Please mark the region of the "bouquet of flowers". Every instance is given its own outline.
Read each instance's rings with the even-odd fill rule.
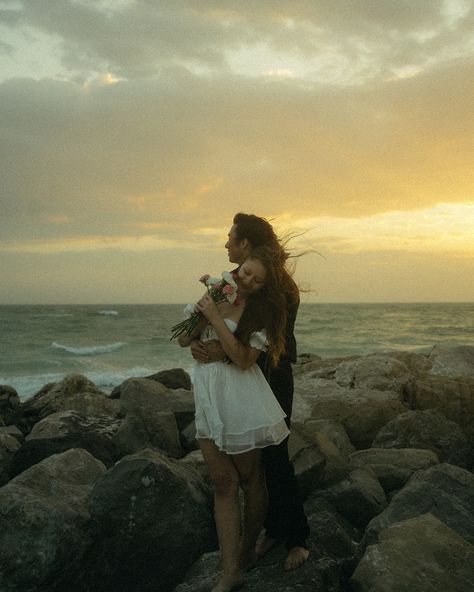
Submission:
[[[238,287],[233,273],[224,271],[222,274],[222,279],[203,276],[202,281],[206,285],[208,294],[210,295],[216,304],[226,301],[236,304]],[[199,311],[194,311],[189,317],[172,327],[171,328],[172,335],[170,339],[175,338],[185,331],[187,335],[190,335],[203,315]]]

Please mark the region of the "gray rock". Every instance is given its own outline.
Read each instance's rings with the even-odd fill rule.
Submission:
[[[355,451],[355,449],[351,442],[343,425],[333,420],[327,419],[316,419],[313,418],[305,420],[304,424],[304,429],[310,435],[315,432],[322,432],[343,454],[348,455]]]
[[[189,374],[181,368],[173,368],[175,369],[164,370],[147,377],[148,379],[157,381],[164,385],[170,389],[180,389],[191,390],[191,380]]]
[[[78,577],[80,582],[78,589],[86,589],[90,592],[110,592],[120,590],[139,590],[143,592],[169,592],[182,578],[184,573],[200,555],[216,547],[212,516],[210,492],[196,471],[184,463],[170,459],[155,451],[146,450],[137,454],[123,458],[97,482],[91,495],[89,507],[94,521],[95,542],[84,561],[82,570]]]
[[[73,411],[63,411],[49,415],[35,425],[22,446],[15,454],[11,464],[10,471],[12,476],[16,475],[51,455],[60,453],[73,448],[83,448],[107,466],[112,466],[120,456],[120,450],[113,438],[119,427],[121,421],[105,416],[85,416]]]
[[[314,497],[321,497],[328,501],[333,507],[353,525],[358,528],[363,527],[373,518],[382,512],[387,507],[387,501],[384,492],[373,471],[368,468],[362,467],[356,467],[350,471],[348,475],[340,481],[326,488],[320,488],[313,492]]]
[[[245,575],[246,588],[253,591],[262,592],[274,591],[287,592],[295,590],[303,592],[314,592],[314,590],[323,590],[331,592],[341,592],[346,589],[344,583],[354,569],[358,547],[359,533],[323,499],[312,497],[304,504],[311,532],[308,542],[310,553],[308,561],[300,568],[292,572],[285,572],[282,567],[286,554],[284,545],[277,546],[261,559],[251,571]],[[219,552],[204,554],[186,574],[183,582],[175,588],[175,592],[209,592],[219,573]]]
[[[181,389],[171,390],[159,382],[144,378],[129,378],[121,386],[120,404],[122,415],[132,414],[145,416],[144,413],[173,412],[176,418],[178,429],[181,431],[194,420],[195,407],[193,394],[189,390]]]
[[[465,378],[474,380],[474,346],[459,346],[453,347],[441,345],[436,345],[428,356],[431,363],[431,369],[428,371],[430,375],[450,377],[451,378]]]
[[[464,431],[469,438],[474,439],[474,379],[454,379],[441,376],[434,376],[426,375],[416,381],[412,394],[410,405],[413,408],[421,411],[435,408],[447,418],[457,423]]]
[[[474,474],[459,467],[443,463],[415,473],[409,480],[405,487],[394,495],[388,507],[368,524],[364,538],[364,544],[370,544],[376,541],[380,531],[395,523],[429,512],[471,543],[474,544],[474,518],[472,510],[474,506]]]
[[[14,420],[15,415],[21,403],[17,391],[12,387],[8,385],[0,385],[0,425],[10,425]]]
[[[410,386],[414,379],[413,375],[409,371],[406,365],[395,358],[379,354],[372,354],[353,360],[347,360],[340,363],[336,368],[335,379],[338,385],[353,388],[361,388],[373,390],[396,392],[403,395]]]
[[[387,391],[365,390],[356,388],[340,387],[332,381],[325,381],[325,384],[319,384],[312,401],[311,414],[313,418],[322,419],[330,419],[343,425],[352,444],[358,449],[364,449],[370,447],[374,438],[383,426],[400,414],[406,412],[407,408],[401,400],[398,393]]]
[[[466,592],[472,589],[474,578],[474,547],[454,531],[438,520],[431,514],[427,513],[403,522],[396,523],[380,532],[378,543],[368,547],[351,580],[352,588],[357,592]]]
[[[438,457],[441,462],[447,462],[465,467],[471,466],[472,460],[472,444],[459,426],[455,422],[448,420],[445,416],[435,409],[423,411],[408,411],[391,420],[379,431],[372,443],[372,448],[411,448],[432,450]]]
[[[0,433],[0,487],[9,481],[10,477],[10,467],[15,453],[21,446],[17,439],[7,433]]]
[[[4,592],[22,592],[37,590],[59,591],[64,574],[68,572],[77,573],[81,568],[82,557],[91,540],[87,532],[87,524],[90,518],[87,508],[87,497],[96,481],[105,471],[105,467],[85,450],[76,449],[50,457],[21,474],[0,489],[0,522],[3,526],[0,541],[0,555],[2,562],[0,573],[0,589]]]
[[[172,457],[176,458],[180,458],[185,454],[180,443],[180,437],[175,417],[172,412],[162,412],[141,410],[137,408],[135,413],[129,413],[121,424],[114,441],[119,447],[121,456],[138,452],[146,448],[152,448],[167,454]]]
[[[412,449],[395,449],[371,448],[370,449],[362,450],[353,453],[350,458],[352,463],[359,466],[368,466],[373,470],[386,493],[403,487],[408,480],[415,471],[422,470],[439,463],[439,459],[433,451]]]
[[[117,402],[111,400],[88,379],[84,375],[72,374],[67,376],[61,382],[48,384],[34,396],[23,403],[17,413],[15,423],[26,435],[30,432],[35,423],[53,413],[61,411],[75,411],[84,416],[90,415],[95,416],[106,415],[112,417],[116,417],[119,411],[119,406]]]

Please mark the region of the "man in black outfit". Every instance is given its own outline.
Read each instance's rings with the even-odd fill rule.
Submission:
[[[269,446],[263,449],[262,455],[265,471],[269,502],[265,524],[265,536],[259,541],[256,551],[257,557],[263,555],[271,548],[280,542],[284,542],[289,550],[283,567],[287,570],[296,569],[307,560],[309,553],[306,545],[309,529],[293,467],[288,454],[288,437],[277,446]],[[286,421],[289,428],[292,409],[294,387],[291,363],[296,361],[296,341],[294,335],[294,327],[299,301],[288,302],[285,352],[276,368],[267,363],[266,354],[262,353],[257,361],[280,405],[286,414]],[[234,218],[232,227],[229,232],[226,246],[230,261],[240,266],[253,249],[259,246],[276,244],[278,240],[271,225],[264,219],[253,215],[238,213]],[[202,363],[219,360],[225,355],[217,343],[213,349],[197,339],[190,344],[193,357]]]

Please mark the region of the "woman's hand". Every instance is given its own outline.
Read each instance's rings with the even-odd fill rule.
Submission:
[[[214,301],[210,295],[205,294],[198,302],[196,306],[197,310],[202,313],[207,320],[212,324],[216,320],[221,318],[219,311]]]

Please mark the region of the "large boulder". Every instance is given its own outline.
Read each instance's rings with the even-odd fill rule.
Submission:
[[[0,521],[1,525],[0,548],[1,565],[0,572],[0,589],[4,592],[21,592],[39,590],[51,592],[60,592],[64,575],[69,571],[76,574],[81,568],[83,554],[91,541],[87,531],[87,524],[90,518],[87,506],[87,498],[94,484],[106,471],[104,465],[84,450],[74,449],[48,458],[27,470],[0,489]]]
[[[189,374],[181,368],[172,368],[174,369],[164,370],[147,377],[149,379],[159,382],[170,389],[180,389],[191,390],[191,380]]]
[[[343,425],[352,444],[358,449],[369,448],[376,435],[382,427],[395,417],[407,411],[407,407],[400,399],[400,394],[390,391],[367,390],[358,388],[341,387],[333,381],[317,379],[311,401],[311,414],[312,418],[333,420]],[[309,395],[307,390],[305,398],[308,402]]]
[[[472,589],[474,578],[474,546],[429,513],[402,522],[396,523],[381,531],[377,543],[369,546],[351,578],[353,589],[358,592],[466,592]]]
[[[430,375],[437,376],[443,376],[458,379],[467,379],[474,380],[474,346],[456,346],[454,347],[442,345],[436,345],[430,353],[429,360],[431,363],[431,367],[428,371]]]
[[[304,430],[310,435],[316,432],[323,433],[340,451],[344,455],[350,455],[355,449],[351,442],[343,425],[333,420],[327,419],[319,419],[309,418],[304,423]]]
[[[406,392],[411,390],[414,378],[404,363],[392,357],[381,354],[372,354],[356,359],[350,359],[342,362],[337,366],[335,376],[335,381],[341,386],[353,388],[359,388],[382,391],[390,391],[405,395]]]
[[[17,439],[8,433],[0,433],[0,488],[3,484],[7,483],[10,478],[10,469],[14,455],[21,445]]]
[[[300,488],[305,498],[317,485],[327,485],[340,479],[348,473],[349,463],[349,456],[338,448],[325,434],[314,429],[310,430],[306,429],[308,425],[293,424],[289,442],[289,455],[295,466],[295,470],[300,482]],[[306,471],[312,465],[312,470],[308,475]]]
[[[373,543],[377,538],[380,531],[395,523],[429,512],[474,545],[474,516],[472,510],[474,506],[474,475],[468,471],[459,467],[443,463],[413,474],[404,488],[397,492],[392,498],[389,506],[368,524],[364,538],[364,544]]]
[[[47,416],[34,425],[25,442],[16,453],[11,464],[11,474],[16,475],[51,455],[60,453],[72,448],[83,448],[110,468],[120,457],[120,450],[113,437],[119,428],[121,422],[107,416],[85,416],[73,411],[61,411]]]
[[[365,467],[354,467],[344,478],[328,487],[314,490],[312,496],[321,497],[326,500],[343,516],[353,525],[358,528],[364,527],[370,520],[382,512],[387,506],[386,496],[374,472]]]
[[[171,412],[175,415],[179,431],[183,429],[194,420],[195,407],[193,395],[189,390],[183,389],[171,389],[159,382],[145,378],[129,378],[121,385],[120,398],[120,407],[123,415],[145,415],[145,413],[151,414],[163,412]]]
[[[0,385],[0,425],[8,425],[12,423],[16,413],[21,403],[17,391],[13,387],[6,385]]]
[[[116,417],[119,412],[119,404],[97,388],[94,383],[84,376],[79,374],[72,374],[67,376],[60,382],[47,384],[33,397],[22,404],[17,413],[15,422],[26,435],[30,432],[35,423],[53,413],[61,411],[74,411],[84,416],[105,416]]]
[[[115,592],[120,589],[129,592],[169,592],[180,581],[185,570],[203,553],[217,547],[213,525],[211,494],[197,472],[189,465],[169,458],[153,450],[145,450],[139,453],[123,458],[96,483],[90,498],[89,508],[93,519],[94,545],[90,548],[77,581],[70,584],[70,589],[87,590],[91,592]]]
[[[455,379],[442,376],[435,376],[426,375],[417,380],[411,396],[411,402],[410,407],[419,411],[435,408],[447,418],[457,423],[472,440],[474,437],[474,379]]]
[[[432,450],[438,457],[441,462],[447,462],[465,467],[471,466],[472,460],[472,444],[458,424],[449,420],[441,413],[435,409],[423,411],[408,411],[391,420],[378,432],[372,443],[372,448],[411,448]]]
[[[357,451],[351,454],[350,461],[357,466],[367,466],[373,470],[386,493],[402,488],[415,471],[422,470],[439,463],[439,459],[434,452],[428,450],[406,449],[393,449],[372,448],[364,450]]]
[[[172,412],[149,412],[137,410],[135,413],[129,413],[121,424],[114,441],[119,447],[121,456],[135,453],[147,448],[152,448],[163,452],[174,458],[179,458],[183,456],[184,452],[181,446],[179,433],[175,416]]]

